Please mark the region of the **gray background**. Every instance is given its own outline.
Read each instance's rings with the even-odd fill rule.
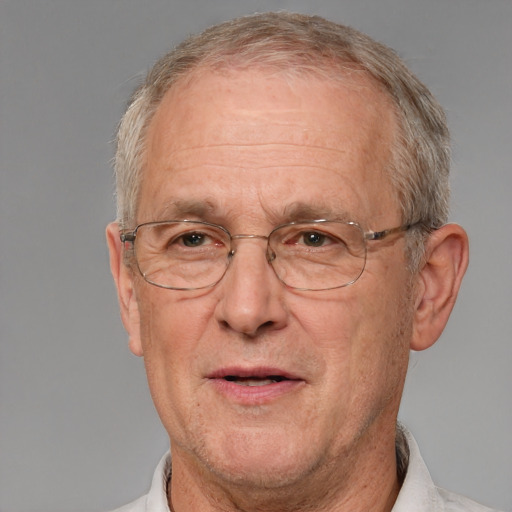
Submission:
[[[281,8],[319,14],[355,26],[396,49],[446,106],[454,138],[453,219],[468,228],[472,244],[472,260],[461,296],[445,334],[430,351],[413,355],[401,417],[415,434],[437,483],[497,507],[512,511],[512,458],[511,427],[512,297],[511,168],[512,2],[508,0],[339,0],[324,1],[156,0],[0,0],[0,292],[0,511],[5,512],[100,511],[119,505],[146,492],[154,466],[168,443],[149,399],[142,362],[129,353],[108,268],[103,227],[114,217],[111,140],[129,94],[154,60],[189,33],[236,15]]]

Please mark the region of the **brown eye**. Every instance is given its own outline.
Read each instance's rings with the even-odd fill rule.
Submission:
[[[307,232],[302,235],[303,243],[308,246],[313,247],[320,247],[324,245],[328,241],[328,237],[322,233],[316,232]]]

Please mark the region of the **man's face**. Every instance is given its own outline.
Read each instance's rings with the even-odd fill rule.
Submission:
[[[407,305],[410,276],[406,268],[403,237],[394,237],[391,241],[369,242],[366,270],[354,285],[329,291],[296,291],[281,284],[265,258],[266,241],[257,238],[237,240],[237,251],[223,280],[212,288],[196,291],[177,291],[158,288],[133,275],[140,333],[132,347],[143,352],[153,399],[171,440],[174,464],[205,472],[222,480],[278,486],[296,482],[318,470],[354,462],[354,454],[369,449],[373,432],[392,432],[407,364],[410,321]],[[218,73],[204,71],[168,92],[149,127],[146,164],[138,208],[137,223],[174,219],[192,219],[221,224],[233,234],[267,235],[276,225],[295,220],[344,217],[359,223],[366,230],[380,230],[400,225],[401,217],[385,171],[396,126],[388,99],[361,76],[339,84],[317,79],[287,79],[261,71],[233,71]]]

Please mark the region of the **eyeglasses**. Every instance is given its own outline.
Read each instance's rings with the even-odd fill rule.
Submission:
[[[326,220],[322,219],[305,222],[294,222],[277,226],[268,236],[249,234],[232,235],[222,226],[210,223],[189,220],[150,222],[138,225],[133,231],[123,232],[120,236],[122,243],[131,243],[139,272],[148,283],[163,288],[178,290],[197,290],[215,286],[224,276],[236,251],[236,243],[242,239],[259,239],[267,241],[266,258],[279,280],[292,289],[307,291],[327,290],[344,287],[354,283],[364,271],[367,252],[367,241],[379,241],[392,234],[409,230],[413,225],[405,225],[377,232],[364,232],[357,223]]]

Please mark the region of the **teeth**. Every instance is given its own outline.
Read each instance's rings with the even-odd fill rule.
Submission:
[[[234,376],[228,376],[224,379],[231,382],[233,382],[238,385],[249,386],[262,386],[269,385],[275,383],[280,382],[285,379],[280,376],[270,376],[264,379],[262,378],[242,378]]]
[[[240,381],[236,381],[237,384],[247,386],[262,386],[271,384],[276,381],[269,379],[245,379]]]

